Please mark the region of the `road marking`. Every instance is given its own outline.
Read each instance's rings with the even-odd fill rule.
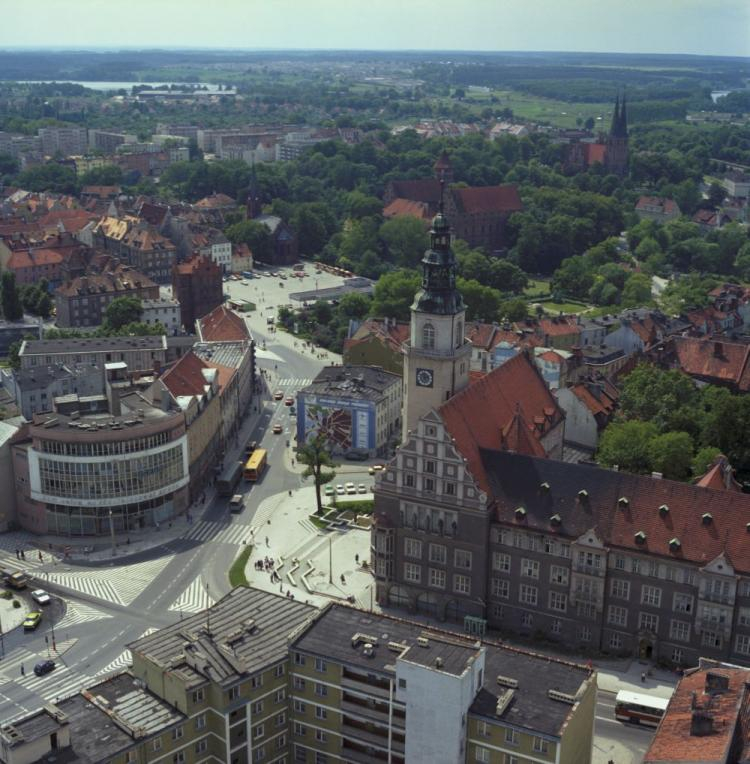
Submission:
[[[180,596],[169,608],[170,611],[177,611],[189,613],[195,613],[203,611],[213,603],[213,599],[207,591],[199,575],[185,590]]]

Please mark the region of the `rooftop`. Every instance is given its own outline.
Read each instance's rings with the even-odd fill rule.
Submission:
[[[393,385],[401,383],[401,376],[384,370],[380,367],[361,365],[325,366],[310,385],[299,391],[306,395],[328,395],[344,398],[366,400],[377,400],[383,397],[384,391]]]
[[[226,686],[287,657],[288,643],[294,635],[317,611],[314,607],[295,600],[251,588],[237,587],[210,608],[210,632],[206,613],[198,614],[127,645],[135,655],[139,655],[176,674],[184,673],[191,687],[210,680]]]
[[[244,318],[224,305],[219,305],[209,313],[198,319],[197,324],[198,333],[201,340],[205,342],[233,342],[249,340],[250,334]]]
[[[435,658],[442,658],[441,671],[459,675],[464,671],[469,660],[476,658],[482,645],[486,648],[483,686],[470,709],[472,713],[496,719],[497,700],[505,688],[498,684],[498,676],[514,679],[520,683],[511,703],[503,714],[503,720],[557,736],[573,708],[570,704],[551,699],[548,695],[550,688],[575,697],[592,674],[591,670],[575,664],[488,642],[482,644],[461,635],[400,618],[368,612],[344,605],[333,603],[323,609],[307,630],[292,643],[293,649],[330,659],[355,668],[394,676],[398,657],[425,666],[435,666]],[[374,647],[370,655],[365,647],[366,643]]]
[[[147,350],[166,350],[166,338],[162,335],[149,335],[147,336],[131,336],[74,338],[47,340],[25,340],[20,352],[21,356],[38,355],[51,355],[63,353],[114,352],[140,349]]]

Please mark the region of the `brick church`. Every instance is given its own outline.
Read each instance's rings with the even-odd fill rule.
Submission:
[[[441,181],[448,185],[444,194],[444,209],[452,224],[452,232],[455,237],[465,240],[471,247],[480,247],[488,254],[503,250],[506,246],[505,225],[510,215],[524,210],[516,184],[505,184],[494,186],[458,188],[450,187],[454,177],[449,157],[444,152],[433,166],[435,177],[425,179],[392,181],[386,189],[384,214],[386,218],[408,215],[420,218],[427,222],[437,213],[441,195]]]
[[[568,145],[565,160],[565,170],[570,173],[581,172],[597,162],[601,163],[609,173],[623,177],[627,174],[629,157],[626,97],[624,95],[621,103],[618,95],[615,106],[610,130],[607,135],[600,135],[598,142],[591,142],[576,140]]]

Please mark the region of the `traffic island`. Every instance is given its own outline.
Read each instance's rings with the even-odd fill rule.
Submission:
[[[23,599],[17,596],[9,590],[0,591],[0,629],[2,633],[6,633],[14,629],[22,624],[29,610],[37,609],[26,604]]]
[[[249,544],[244,547],[242,551],[235,560],[229,570],[228,576],[231,587],[234,588],[238,586],[249,586],[245,571],[250,557],[253,550],[253,545]]]

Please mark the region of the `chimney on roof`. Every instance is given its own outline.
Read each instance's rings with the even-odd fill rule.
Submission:
[[[723,358],[724,354],[723,353],[723,344],[719,341],[715,341],[714,344],[713,355],[717,358]]]
[[[713,719],[711,715],[702,710],[693,710],[691,716],[690,735],[698,737],[706,736],[712,734],[713,730]]]

